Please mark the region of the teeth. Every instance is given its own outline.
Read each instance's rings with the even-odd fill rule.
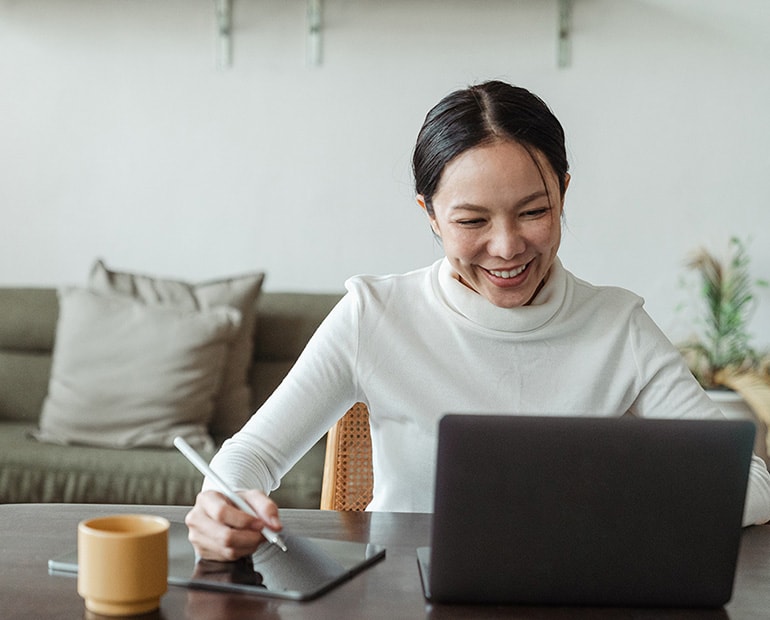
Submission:
[[[506,278],[511,278],[516,276],[523,272],[526,269],[527,265],[525,265],[515,270],[505,271],[489,270],[489,273],[497,277]]]

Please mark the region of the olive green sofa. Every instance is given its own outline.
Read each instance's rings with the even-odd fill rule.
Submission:
[[[33,438],[48,390],[60,302],[55,288],[0,288],[0,503],[56,502],[191,505],[203,478],[174,448],[134,448],[124,449],[45,443]],[[287,373],[312,334],[341,296],[337,294],[261,292],[254,309],[257,318],[254,340],[253,364],[249,374],[252,391],[253,411],[262,403]],[[282,507],[315,508],[319,506],[325,442],[323,438],[284,478],[280,488],[272,495]],[[208,459],[225,438],[212,433],[216,447],[203,453]]]

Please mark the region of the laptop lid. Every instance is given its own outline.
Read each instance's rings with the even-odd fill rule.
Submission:
[[[551,417],[447,414],[440,422],[431,549],[418,552],[426,597],[433,602],[682,607],[718,607],[730,600],[740,539],[743,510],[755,429],[750,421]]]

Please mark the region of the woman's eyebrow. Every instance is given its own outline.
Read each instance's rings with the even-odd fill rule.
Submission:
[[[470,203],[459,203],[450,207],[451,211],[464,210],[473,211],[484,212],[488,211],[488,208],[478,205]]]
[[[548,198],[549,196],[548,192],[544,189],[540,189],[524,196],[515,203],[515,206],[523,206],[542,198]],[[459,203],[450,207],[451,211],[462,210],[485,212],[489,210],[488,208],[483,206],[472,203]]]
[[[527,195],[517,202],[517,205],[524,205],[544,197],[548,199],[549,195],[545,189],[541,189]]]

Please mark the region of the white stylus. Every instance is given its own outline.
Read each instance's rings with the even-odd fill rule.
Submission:
[[[203,458],[181,437],[177,436],[174,440],[174,444],[177,448],[202,474],[212,480],[221,492],[240,509],[250,515],[258,517],[254,510],[243,498],[233,491],[217,473],[213,471]],[[267,527],[263,527],[261,531],[262,534],[268,542],[275,545],[283,551],[287,551],[286,545],[278,533]]]

